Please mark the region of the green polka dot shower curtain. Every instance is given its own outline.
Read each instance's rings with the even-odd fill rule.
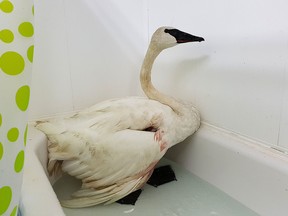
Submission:
[[[32,68],[34,46],[33,45],[33,33],[34,35],[33,20],[34,11],[33,4],[33,0],[0,0],[0,215],[11,216],[17,215],[21,189],[24,160],[25,160],[25,149],[27,133],[28,108],[30,93],[30,83]]]

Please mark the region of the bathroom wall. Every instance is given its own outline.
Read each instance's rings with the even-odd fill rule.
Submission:
[[[288,2],[284,0],[264,1],[257,0],[247,1],[228,0],[212,1],[204,0],[200,1],[144,0],[109,0],[105,1],[85,0],[35,0],[35,47],[33,81],[32,85],[30,120],[52,115],[78,110],[105,99],[133,95],[142,95],[138,79],[138,73],[151,35],[156,28],[163,25],[173,26],[180,29],[205,38],[205,42],[181,45],[163,52],[157,60],[154,67],[153,82],[161,91],[193,102],[201,112],[203,121],[235,132],[270,145],[277,145],[288,147],[288,76],[287,64],[288,56],[288,15],[287,10]]]
[[[31,107],[31,118],[33,119],[44,116],[81,109],[102,100],[113,97],[121,97],[133,94],[138,84],[138,72],[147,44],[147,29],[146,6],[144,6],[145,1],[126,1],[124,5],[117,1],[108,1],[102,2],[98,1],[58,0],[36,0],[35,5],[36,27],[35,31],[36,41],[33,81],[33,87]]]

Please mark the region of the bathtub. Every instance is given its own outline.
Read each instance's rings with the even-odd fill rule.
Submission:
[[[176,162],[174,166],[179,167],[180,176],[186,172],[190,172],[194,179],[200,178],[203,181],[199,187],[205,186],[207,181],[207,187],[216,187],[219,192],[226,200],[230,197],[243,205],[251,215],[272,216],[288,216],[288,158],[284,151],[269,147],[231,132],[203,123],[197,133],[182,143],[174,147],[167,152],[166,157],[170,160]],[[47,162],[47,148],[46,150],[47,139],[43,133],[30,126],[26,151],[25,169],[23,178],[22,197],[20,205],[20,209],[23,216],[44,216],[48,215],[59,216],[65,215],[63,210],[52,187],[59,177],[50,178],[47,174],[46,166]],[[123,215],[138,215],[133,213],[134,208],[126,206]],[[209,214],[198,214],[201,215],[226,215],[216,211],[209,210]],[[186,215],[183,213],[170,213],[161,215]],[[154,189],[147,188],[147,191],[152,193]],[[244,209],[236,203],[237,208]],[[198,199],[190,201],[190,205]],[[170,188],[174,187],[171,182]],[[208,200],[210,195],[206,195]],[[158,190],[157,195],[161,193]]]

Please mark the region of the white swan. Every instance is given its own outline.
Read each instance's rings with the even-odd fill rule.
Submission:
[[[203,41],[203,38],[191,35],[169,27],[161,27],[153,34],[141,71],[140,78],[143,89],[148,98],[130,97],[105,101],[69,117],[50,119],[46,121],[37,122],[36,127],[45,133],[49,140],[48,148],[49,154],[48,171],[52,173],[60,169],[77,178],[82,180],[82,186],[80,190],[73,194],[70,200],[61,201],[62,206],[74,208],[85,207],[102,203],[109,204],[122,198],[143,186],[149,178],[156,164],[170,147],[182,141],[197,130],[200,124],[200,117],[198,112],[192,105],[181,102],[161,93],[154,88],[151,82],[151,71],[154,60],[162,50],[180,43],[199,41]]]

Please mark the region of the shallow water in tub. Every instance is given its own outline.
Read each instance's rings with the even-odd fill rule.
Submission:
[[[218,189],[189,172],[175,163],[165,159],[160,162],[160,165],[165,165],[170,164],[176,174],[177,180],[160,186],[156,188],[149,185],[145,186],[135,206],[131,205],[123,205],[116,203],[109,205],[100,205],[92,207],[79,209],[74,209],[62,208],[67,216],[91,216],[97,215],[114,216],[118,215],[147,216],[214,216],[256,216],[257,214]],[[81,183],[77,180],[69,176],[65,175],[54,184],[54,189],[59,199],[68,199],[70,194],[75,191],[80,187]]]

